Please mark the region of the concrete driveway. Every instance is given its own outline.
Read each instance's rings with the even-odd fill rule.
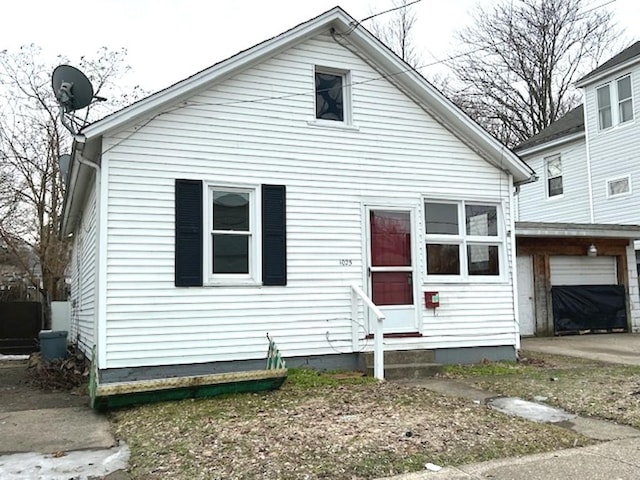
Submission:
[[[571,336],[523,338],[521,344],[521,350],[571,356],[606,362],[631,365],[640,365],[640,334],[589,334]]]
[[[88,398],[63,392],[46,392],[29,385],[26,361],[4,361],[0,360],[0,480],[26,479],[67,480],[71,478],[79,480],[104,478],[113,479],[128,478],[122,469],[126,467],[128,452],[126,445],[118,445],[111,432],[109,422],[105,416],[97,413],[88,407]]]

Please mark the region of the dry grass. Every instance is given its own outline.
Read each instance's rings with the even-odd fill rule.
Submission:
[[[640,367],[607,364],[584,359],[529,352],[522,352],[523,362],[510,364],[499,375],[495,375],[496,364],[470,367],[455,367],[447,368],[447,376],[461,380],[478,388],[508,396],[515,396],[530,400],[536,397],[546,397],[545,403],[559,407],[576,414],[595,417],[640,428]]]
[[[316,479],[329,478],[368,479],[423,469],[426,462],[448,465],[557,449],[587,444],[589,440],[554,426],[536,424],[503,415],[484,406],[462,399],[440,396],[421,387],[388,383],[380,384],[358,378],[315,374],[304,371],[293,371],[281,390],[262,394],[246,394],[143,406],[115,412],[112,417],[118,435],[128,443],[132,450],[131,473],[134,479]]]

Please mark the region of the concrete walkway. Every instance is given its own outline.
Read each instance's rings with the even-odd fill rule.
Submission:
[[[640,430],[592,418],[576,417],[557,424],[573,431],[602,442],[596,445],[520,457],[502,459],[454,467],[446,467],[438,471],[425,471],[391,477],[387,480],[466,480],[470,479],[513,480],[635,480],[640,479]],[[524,339],[522,343],[523,350],[571,356],[612,363],[635,365],[640,365],[640,335],[624,334],[561,337]],[[460,382],[438,379],[426,379],[419,384],[442,394],[462,397],[474,402],[496,403],[496,407],[506,403],[517,409],[519,399],[498,399],[494,394],[476,389]]]
[[[122,445],[118,445],[111,433],[109,423],[105,416],[97,413],[89,408],[87,396],[44,392],[29,385],[27,381],[27,367],[25,361],[0,361],[0,478],[4,480],[36,478],[42,480],[127,479],[123,470],[128,459],[128,449]]]
[[[586,335],[579,335],[555,337],[535,337],[522,339],[521,350],[577,357],[598,361],[632,365],[640,365],[640,334],[590,334]]]

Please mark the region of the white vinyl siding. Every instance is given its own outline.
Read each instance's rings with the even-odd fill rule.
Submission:
[[[589,206],[589,192],[585,142],[583,138],[557,148],[522,157],[527,163],[540,177],[538,181],[520,186],[516,199],[518,203],[518,221],[587,223],[590,221]],[[547,191],[547,180],[545,159],[557,157],[562,158],[562,195],[548,198]]]
[[[590,257],[586,256],[554,256],[550,257],[550,277],[552,286],[575,285],[617,285],[616,258],[612,256],[604,256]]]
[[[640,224],[640,192],[633,188],[634,178],[640,164],[640,124],[637,120],[636,101],[632,102],[635,117],[630,121],[610,129],[605,132],[598,132],[596,90],[595,86],[588,86],[585,90],[586,126],[588,133],[593,193],[594,219],[596,223]],[[610,196],[609,191],[608,181],[626,176],[629,175],[631,191],[629,194]],[[633,94],[637,94],[640,89],[640,66],[635,66],[631,73],[631,85]],[[620,76],[616,75],[603,81],[611,84],[615,83]],[[614,104],[617,111],[617,95]]]
[[[94,185],[91,185],[83,214],[73,239],[73,247],[70,262],[69,272],[71,277],[70,294],[70,325],[69,340],[77,343],[80,349],[90,358],[92,349],[95,344],[95,311],[96,307],[95,286],[97,269],[96,246],[96,202]]]
[[[419,204],[423,196],[500,203],[506,225],[510,224],[509,177],[482,159],[369,66],[327,35],[311,39],[189,99],[187,105],[146,120],[142,128],[122,131],[117,136],[104,138],[104,161],[109,163],[107,235],[106,368],[264,358],[267,348],[266,333],[275,339],[284,356],[352,353],[350,284],[365,285],[364,205],[373,198],[377,203],[405,201]],[[286,184],[286,199],[288,283],[286,287],[224,287],[178,288],[174,286],[174,178],[198,179],[210,184]],[[423,284],[425,290],[441,290],[441,306],[436,317],[418,302],[425,338],[400,342],[404,348],[425,348],[515,345],[514,301],[510,276],[501,283]],[[313,68],[316,64],[350,72],[354,87],[351,94],[351,117],[356,129],[309,126],[314,106]],[[422,251],[414,261],[422,272],[426,260]],[[505,258],[511,258],[511,240],[506,241]],[[418,214],[416,231],[425,231]],[[371,341],[361,346],[371,349]]]

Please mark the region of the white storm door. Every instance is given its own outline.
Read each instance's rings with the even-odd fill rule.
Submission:
[[[417,311],[415,303],[413,245],[412,237],[413,225],[413,213],[412,209],[370,208],[368,212],[369,232],[369,259],[368,278],[370,297],[386,316],[384,324],[384,333],[402,333],[417,332]]]

